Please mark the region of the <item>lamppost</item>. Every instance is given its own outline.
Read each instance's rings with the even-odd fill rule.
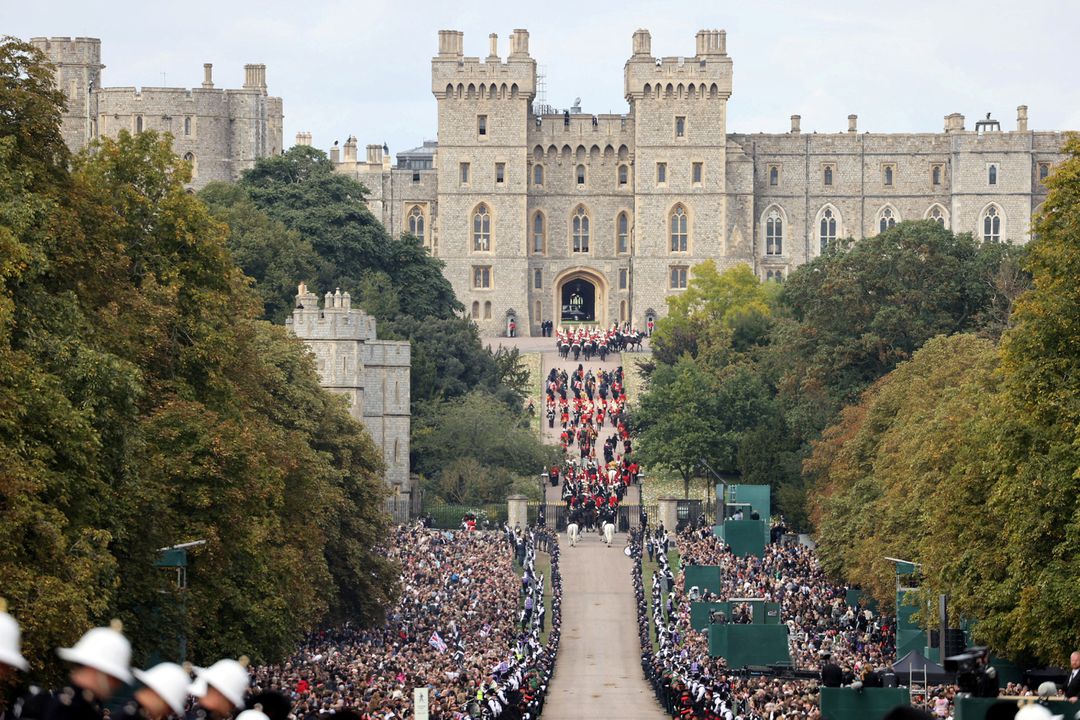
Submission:
[[[726,519],[726,499],[728,483],[725,479],[710,466],[704,458],[699,458],[699,466],[707,471],[719,482],[723,489],[718,498],[718,518],[720,524]]]
[[[539,505],[537,517],[537,526],[543,529],[546,525],[546,490],[550,477],[549,472],[544,472],[539,475],[539,488],[540,492],[539,501]]]
[[[186,596],[187,582],[188,550],[206,545],[207,540],[198,540],[192,542],[184,543],[157,549],[158,557],[155,561],[155,566],[161,568],[172,569],[176,570],[176,587],[181,613],[186,614]],[[187,657],[187,635],[182,631],[179,637],[179,659],[182,663]]]

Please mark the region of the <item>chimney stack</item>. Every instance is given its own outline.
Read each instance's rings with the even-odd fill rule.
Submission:
[[[452,30],[439,30],[439,55],[446,57],[459,57],[463,56],[463,32]]]
[[[488,62],[499,62],[497,34],[492,32],[489,36],[489,55],[487,59]]]
[[[801,131],[801,116],[797,114],[791,115],[791,127],[790,132],[793,134],[799,134]]]
[[[633,35],[633,55],[639,57],[651,57],[651,37],[650,32],[646,29],[639,29]]]
[[[214,86],[212,76],[212,71],[213,67],[212,63],[203,63],[204,75],[204,79],[201,86],[205,89],[212,89]]]
[[[961,132],[965,130],[965,118],[963,114],[957,113],[953,113],[945,116],[945,126],[944,128],[946,133],[955,132]]]
[[[1017,109],[1017,132],[1028,132],[1028,107],[1025,105],[1020,105]]]
[[[377,165],[381,166],[383,163],[383,146],[378,144],[370,144],[366,146],[367,158],[367,163],[370,165]]]
[[[336,165],[340,163],[340,149],[336,140],[331,149],[330,154],[330,161]]]
[[[350,135],[347,140],[344,146],[344,154],[343,158],[345,163],[356,163],[357,159],[357,142],[355,136]]]
[[[512,31],[510,38],[511,44],[509,58],[529,58],[529,32],[524,29],[516,29]]]
[[[848,119],[848,132],[853,133],[857,132],[857,114],[849,114]]]
[[[300,146],[312,146],[312,133],[305,131],[298,131],[296,134],[295,145]]]
[[[251,89],[264,91],[267,89],[266,82],[266,66],[263,64],[248,64],[244,65],[245,75],[244,89]]]
[[[726,32],[722,30],[700,30],[696,35],[696,54],[699,58],[711,55],[724,55],[726,52]]]

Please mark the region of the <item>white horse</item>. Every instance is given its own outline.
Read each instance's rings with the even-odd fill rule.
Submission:
[[[604,540],[606,544],[610,547],[613,541],[614,537],[615,529],[615,525],[610,522],[606,522],[603,527]]]
[[[567,526],[567,532],[570,546],[575,548],[579,538],[579,527],[577,523],[570,522]]]

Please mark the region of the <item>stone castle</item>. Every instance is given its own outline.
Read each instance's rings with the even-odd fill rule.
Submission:
[[[265,64],[245,64],[245,82],[241,89],[221,89],[214,86],[211,63],[204,64],[204,79],[200,88],[149,87],[102,87],[101,41],[95,38],[32,38],[31,43],[43,52],[55,66],[57,86],[67,95],[67,107],[63,117],[62,130],[65,141],[72,151],[78,151],[94,139],[105,136],[114,137],[123,129],[133,133],[148,130],[171,133],[174,138],[174,152],[192,164],[192,187],[197,189],[214,180],[236,181],[242,171],[252,167],[256,159],[279,154],[282,150],[282,99],[268,96]]]
[[[540,323],[632,321],[638,328],[666,311],[666,298],[685,289],[693,265],[712,258],[721,268],[747,262],[762,279],[781,280],[795,267],[814,258],[832,239],[873,235],[902,220],[924,219],[989,240],[1027,241],[1031,215],[1046,196],[1042,182],[1061,156],[1064,133],[1029,131],[1027,106],[1017,108],[1016,129],[1005,131],[988,116],[969,131],[961,114],[947,115],[942,133],[882,134],[858,131],[856,115],[849,115],[847,133],[802,133],[799,115],[792,115],[789,133],[728,134],[725,111],[734,86],[724,30],[701,30],[693,57],[653,57],[649,31],[636,31],[623,76],[629,111],[626,115],[588,115],[576,108],[561,113],[536,105],[537,73],[526,30],[514,30],[506,59],[500,58],[495,34],[486,58],[466,57],[461,31],[441,31],[431,77],[438,110],[438,141],[398,155],[393,166],[382,145],[368,145],[361,160],[354,136],[330,153],[338,171],[359,179],[370,191],[369,205],[391,231],[412,232],[440,259],[460,301],[485,334],[503,334],[511,318],[523,334],[538,334]],[[299,133],[297,144],[311,144],[311,134]]]
[[[410,478],[410,344],[406,341],[377,340],[375,320],[360,309],[352,308],[350,294],[339,291],[326,293],[321,308],[318,296],[300,284],[292,317],[286,320],[286,327],[312,350],[323,388],[347,396],[350,415],[365,425],[376,445],[381,448],[386,467],[386,479],[406,508],[420,498]]]

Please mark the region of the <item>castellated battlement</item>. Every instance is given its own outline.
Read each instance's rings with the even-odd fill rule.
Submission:
[[[573,142],[577,139],[583,142],[602,142],[606,140],[626,142],[633,138],[634,128],[633,117],[629,115],[609,114],[596,115],[580,114],[569,115],[555,113],[533,116],[533,122],[529,129],[529,142]]]
[[[320,308],[319,297],[303,284],[299,284],[293,317],[286,320],[287,329],[306,344],[312,354],[322,387],[345,398],[351,416],[364,424],[376,445],[380,447],[386,465],[385,480],[397,493],[406,494],[413,492],[409,464],[410,420],[410,344],[406,341],[377,340],[374,319],[359,309],[352,307],[349,292],[327,292]]]
[[[464,56],[464,32],[451,30],[439,30],[439,53],[432,59],[432,92],[438,99],[512,99],[525,98],[531,102],[536,92],[536,66],[528,51],[528,34],[526,30],[517,29],[510,35],[510,52],[504,61],[498,56],[498,40],[495,34],[489,35],[489,54],[484,58]]]
[[[35,37],[30,39],[30,44],[47,54],[53,63],[60,65],[66,63],[100,62],[101,40],[97,38],[85,37],[74,37],[59,36],[57,37]]]
[[[732,88],[732,60],[726,53],[726,33],[722,30],[700,30],[696,37],[696,55],[692,57],[666,56],[658,59],[651,55],[651,37],[648,30],[641,29],[635,32],[633,39],[633,54],[625,65],[625,95],[628,101],[635,99],[650,98],[726,99],[730,97]]]
[[[309,291],[305,284],[300,284],[292,317],[287,319],[286,324],[299,337],[306,339],[313,339],[369,341],[376,339],[376,324],[374,319],[362,311],[351,307],[351,297],[348,292],[342,293],[339,288],[335,293],[327,292],[322,307],[317,295]]]

